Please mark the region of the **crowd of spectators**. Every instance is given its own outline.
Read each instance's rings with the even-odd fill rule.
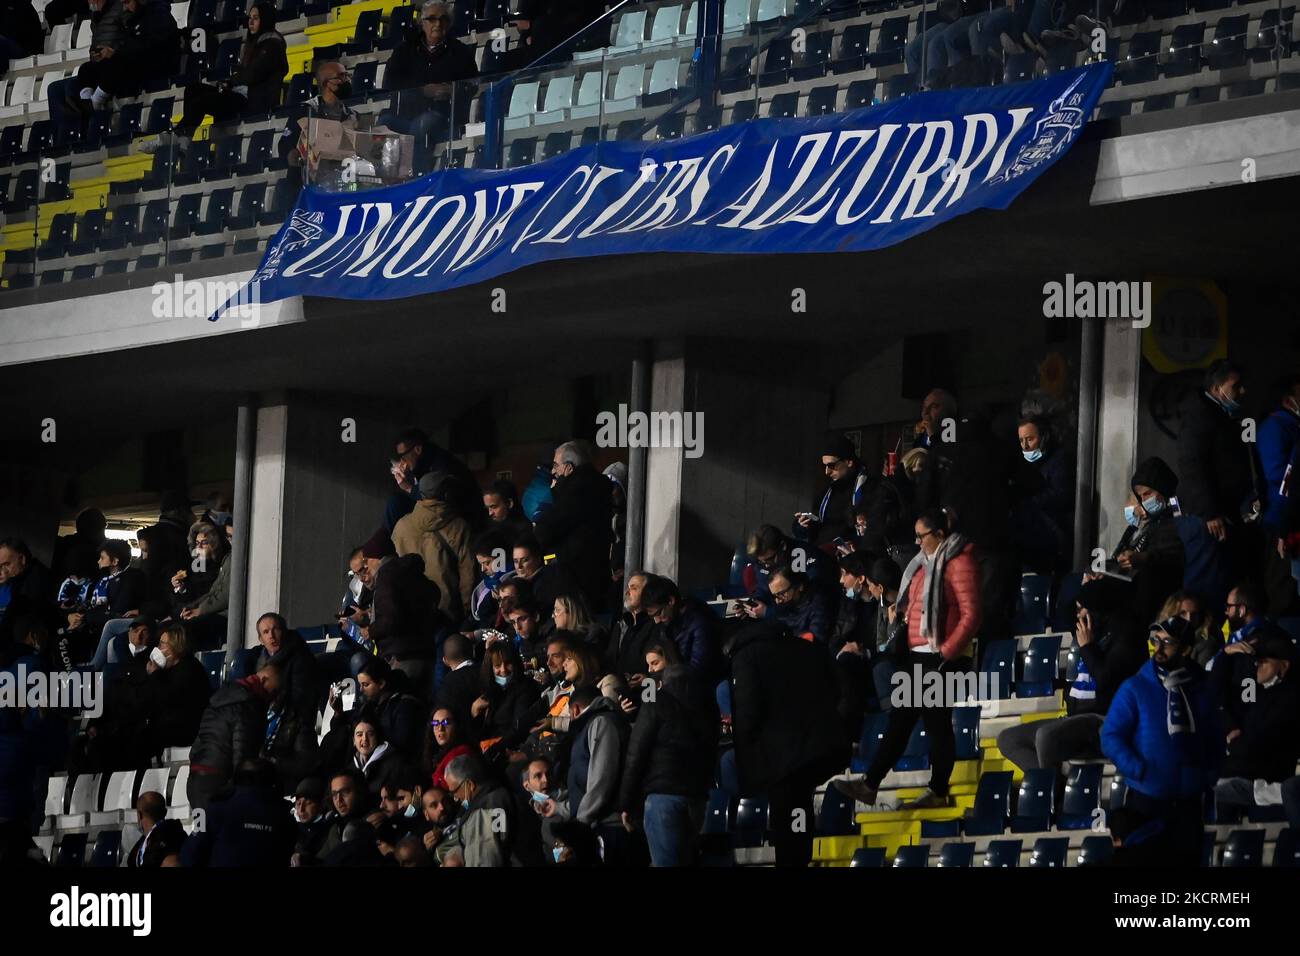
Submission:
[[[1300,694],[1290,669],[1296,645],[1275,619],[1295,612],[1300,529],[1289,480],[1300,445],[1300,377],[1288,378],[1256,441],[1244,440],[1242,370],[1219,361],[1186,407],[1176,466],[1150,457],[1133,469],[1129,500],[1102,503],[1126,525],[1114,551],[1073,568],[1073,467],[1068,430],[1037,413],[1001,427],[962,412],[952,393],[932,390],[901,454],[871,468],[843,434],[827,434],[821,459],[826,482],[785,531],[766,523],[749,533],[736,577],[744,597],[707,601],[660,575],[621,566],[621,471],[600,472],[586,442],[566,441],[553,451],[547,504],[500,480],[483,489],[460,460],[414,428],[393,444],[391,494],[374,534],[347,556],[350,583],[339,604],[337,649],[319,654],[275,611],[262,614],[244,673],[212,692],[194,653],[225,641],[233,515],[219,496],[197,518],[186,495],[165,495],[158,523],[139,531],[140,557],[106,534],[103,514],[83,511],[47,569],[19,539],[0,540],[1,666],[55,671],[83,665],[107,677],[105,712],[81,727],[59,711],[5,712],[0,819],[38,825],[43,774],[147,766],[165,747],[191,745],[187,805],[207,813],[204,830],[186,840],[161,822],[155,794],[140,796],[142,843],[130,851],[131,865],[688,865],[695,862],[709,790],[766,796],[777,865],[806,865],[812,856],[814,792],[828,781],[870,809],[919,722],[929,739],[929,787],[904,809],[947,808],[955,753],[952,708],[968,701],[897,693],[911,681],[971,670],[985,641],[1011,637],[1021,573],[1083,574],[1073,605],[1078,668],[1064,689],[1065,715],[1010,727],[997,738],[1002,754],[1023,769],[1063,769],[1069,760],[1109,759],[1128,785],[1124,845],[1128,859],[1195,862],[1207,800],[1225,820],[1259,807],[1281,806],[1300,827]],[[844,775],[868,712],[887,713],[884,733],[864,775]]]

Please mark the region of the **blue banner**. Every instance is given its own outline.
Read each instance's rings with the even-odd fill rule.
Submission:
[[[303,294],[350,299],[390,299],[430,293],[483,281],[543,261],[643,252],[758,253],[864,251],[892,245],[977,208],[1004,209],[1075,142],[1109,81],[1111,65],[1104,62],[1018,85],[924,93],[857,111],[814,118],[758,120],[675,141],[602,143],[574,150],[539,164],[510,170],[448,170],[380,190],[338,193],[306,187],[247,287],[212,319],[237,302],[266,302]]]

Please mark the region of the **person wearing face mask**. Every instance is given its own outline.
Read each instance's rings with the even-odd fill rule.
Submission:
[[[345,101],[352,95],[351,75],[343,65],[335,60],[317,64],[315,72],[317,94],[309,98],[291,112],[287,123],[280,133],[280,154],[291,167],[304,167],[308,182],[320,182],[327,178],[327,173],[337,173],[339,161],[320,161],[310,146],[312,120],[332,120],[352,129],[356,126],[357,114]]]
[[[481,692],[471,705],[471,717],[475,735],[480,740],[480,748],[490,762],[505,762],[506,748],[498,746],[505,737],[513,738],[518,731],[527,729],[530,717],[540,695],[540,686],[526,676],[518,653],[510,642],[498,640],[486,650],[481,668],[480,684]]]
[[[291,812],[292,818],[297,827],[297,838],[291,865],[302,865],[303,858],[315,858],[328,833],[329,823],[326,804],[323,799],[324,784],[318,777],[306,777],[300,781],[294,790],[294,802]]]
[[[1160,851],[1159,855],[1171,865],[1198,867],[1203,843],[1203,798],[1218,778],[1224,749],[1218,709],[1204,673],[1187,656],[1195,639],[1189,623],[1176,617],[1151,626],[1157,646],[1155,655],[1117,689],[1101,731],[1102,753],[1113,762],[1128,786],[1124,804],[1154,825],[1149,839]]]
[[[1064,570],[1071,559],[1075,485],[1073,464],[1067,448],[1060,447],[1044,418],[1031,416],[1021,419],[1017,431],[1022,460],[1015,474],[1019,496],[1012,509],[1013,525],[1023,570],[1048,573]]]
[[[1208,613],[1204,599],[1189,590],[1181,590],[1169,596],[1156,617],[1157,621],[1173,617],[1181,617],[1190,623],[1196,636],[1191,656],[1194,662],[1203,667],[1212,659],[1224,645],[1222,636],[1216,626],[1217,622],[1214,616]],[[1149,644],[1148,657],[1155,652],[1154,644]]]
[[[1296,646],[1285,634],[1271,633],[1258,642],[1249,658],[1253,664],[1253,691],[1239,718],[1225,709],[1223,716],[1227,745],[1227,756],[1221,777],[1214,788],[1219,822],[1231,822],[1245,809],[1262,806],[1277,806],[1283,803],[1282,784],[1296,775],[1296,764],[1300,756],[1300,683],[1288,674],[1296,656]]]
[[[376,830],[380,852],[391,858],[398,843],[409,834],[420,839],[427,828],[421,800],[423,790],[418,781],[416,769],[403,766],[397,769],[381,789],[379,811],[367,819]]]
[[[1253,535],[1251,531],[1259,526],[1246,523],[1259,509],[1262,490],[1255,442],[1244,440],[1240,403],[1246,392],[1241,368],[1227,360],[1217,361],[1206,370],[1203,392],[1189,396],[1184,406],[1178,442],[1181,483],[1180,503],[1183,513],[1203,518],[1211,535],[1220,541],[1229,541],[1237,574],[1252,577],[1261,549],[1248,550],[1246,546]]]
[[[515,804],[506,788],[491,775],[480,759],[472,755],[463,755],[450,762],[445,775],[452,798],[459,803],[461,810],[457,838],[466,867],[505,867],[521,865],[513,848],[517,835]]]
[[[868,585],[868,577],[874,557],[868,552],[855,551],[839,557],[841,596],[829,640],[829,650],[834,660],[839,693],[840,711],[850,738],[855,738],[860,731],[862,718],[869,705],[875,707],[874,695],[871,691],[871,661],[875,648],[875,629],[878,604]]]

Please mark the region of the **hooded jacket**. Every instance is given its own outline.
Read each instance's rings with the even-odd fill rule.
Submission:
[[[1255,687],[1255,700],[1247,705],[1240,727],[1241,734],[1228,743],[1228,753],[1223,776],[1263,780],[1273,783],[1284,781],[1296,775],[1296,764],[1300,756],[1300,683],[1293,668],[1273,686],[1266,687],[1257,683]]]
[[[125,34],[124,27],[125,10],[122,0],[106,0],[99,12],[91,11],[91,48],[108,46],[117,49]]]
[[[376,642],[381,654],[387,657],[427,659],[434,658],[436,651],[435,635],[440,621],[439,608],[440,594],[437,586],[425,577],[421,558],[414,553],[389,559],[381,566],[375,578],[369,637]]]
[[[476,563],[470,546],[471,530],[467,521],[452,514],[445,502],[434,499],[423,499],[416,502],[413,510],[396,522],[391,538],[398,555],[418,554],[423,559],[424,575],[439,588],[439,609],[456,621],[461,620],[470,606],[476,577]]]
[[[200,720],[198,732],[192,745],[190,756],[191,764],[210,768],[226,780],[243,761],[256,758],[264,744],[268,701],[256,674],[219,689],[213,694]]]
[[[569,726],[568,751],[566,780],[569,797],[569,817],[589,826],[620,825],[619,790],[623,773],[624,755],[630,735],[627,719],[614,701],[602,695],[594,700]]]

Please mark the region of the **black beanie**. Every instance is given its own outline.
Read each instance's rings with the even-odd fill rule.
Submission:
[[[823,443],[823,456],[830,456],[843,460],[848,459],[857,460],[858,454],[851,441],[842,434],[835,432],[828,432]]]
[[[1158,457],[1150,457],[1139,464],[1132,477],[1130,486],[1142,485],[1153,489],[1168,498],[1175,494],[1178,484],[1178,477],[1165,461]]]

